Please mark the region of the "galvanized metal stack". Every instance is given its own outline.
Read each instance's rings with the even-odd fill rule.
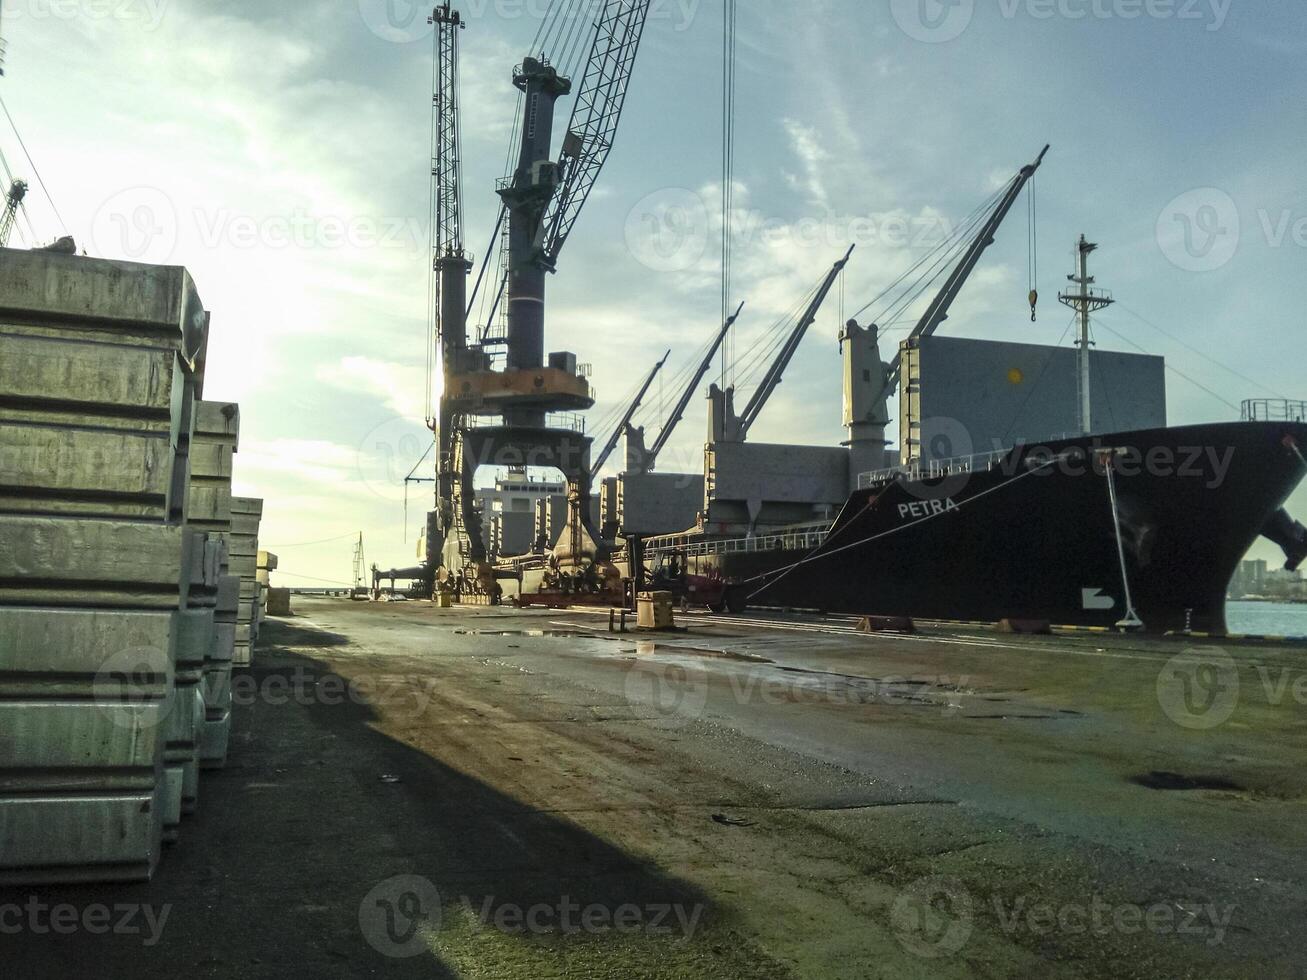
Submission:
[[[241,580],[231,571],[230,562],[232,519],[232,479],[235,455],[239,448],[240,413],[237,405],[205,401],[197,403],[195,433],[192,446],[191,493],[188,509],[188,521],[192,527],[220,538],[221,546],[218,588],[214,610],[213,637],[203,668],[204,721],[202,725],[199,751],[201,766],[207,769],[222,768],[226,763],[231,734],[232,688],[231,677],[236,648]]]
[[[258,581],[258,540],[264,504],[264,500],[249,498],[232,498],[231,573],[240,578],[239,607],[237,621],[235,667],[250,667],[253,662],[253,646],[256,641],[259,627],[260,595],[261,586]]]
[[[278,555],[260,550],[257,557],[257,565],[256,576],[258,592],[258,601],[255,618],[256,628],[256,638],[269,613],[269,597],[271,590],[271,573],[277,569],[279,564]]]
[[[203,523],[186,522],[198,400],[209,321],[187,271],[38,252],[0,251],[0,629],[0,883],[143,880],[152,876],[165,839],[175,839],[183,814],[198,805],[206,671],[215,654],[225,540]]]

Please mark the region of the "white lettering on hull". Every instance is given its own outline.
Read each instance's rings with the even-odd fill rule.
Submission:
[[[944,500],[931,500],[900,504],[898,508],[900,519],[913,518],[918,520],[941,515],[948,512],[960,510],[959,506],[952,498]]]

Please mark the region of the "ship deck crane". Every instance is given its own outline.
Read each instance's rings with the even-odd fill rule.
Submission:
[[[636,396],[618,423],[613,433],[591,468],[591,480],[596,480],[640,408],[653,384],[671,356],[669,349],[663,359],[656,364]]]
[[[907,338],[909,342],[932,335],[947,318],[952,306],[988,248],[994,244],[998,231],[1028,183],[1036,174],[1050,148],[1047,144],[1034,162],[1022,168],[1013,178],[987,220],[932,302]],[[883,396],[888,398],[897,387],[901,376],[902,359],[901,352],[890,362]]]
[[[724,323],[715,337],[703,359],[652,446],[637,453],[641,472],[651,472],[656,468],[657,460],[670,441],[679,424],[683,420],[690,403],[707,375],[733,327],[744,309],[743,301],[734,313]]]
[[[738,440],[743,441],[782,381],[785,373],[808,331],[815,322],[819,313],[841,272],[845,269],[855,249],[857,245],[853,245],[844,257],[834,265],[819,287],[815,296],[800,318],[746,407],[738,417]]]

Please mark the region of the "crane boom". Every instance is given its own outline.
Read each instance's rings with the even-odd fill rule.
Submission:
[[[631,423],[656,379],[670,357],[672,350],[668,350],[665,356],[653,369],[639,392],[618,424],[614,432],[593,465],[591,471],[591,480],[596,479],[619,443],[622,435]]]
[[[460,13],[446,1],[435,8],[431,19],[436,28],[436,86],[433,95],[432,201],[433,205],[432,237],[434,282],[432,315],[437,345],[446,364],[467,346],[467,278],[471,268],[464,249],[459,98],[459,67],[458,34],[467,26]]]
[[[971,276],[983,255],[994,242],[999,229],[1027,184],[1039,169],[1050,147],[1046,145],[1034,162],[1022,168],[1010,182],[1007,190],[955,269],[907,339],[910,341],[931,336],[947,318],[952,305]],[[901,373],[901,354],[897,354],[890,364],[884,393],[888,396],[897,386]]]
[[[433,20],[437,27],[437,83],[433,98],[436,137],[432,165],[435,196],[434,233],[437,255],[463,255],[461,152],[459,118],[458,63],[458,32],[466,26],[459,11],[451,9],[451,2],[447,1],[434,9]]]
[[[457,421],[443,393],[437,405],[432,406],[438,370],[444,379],[463,361],[467,346],[467,281],[471,266],[464,250],[462,218],[462,184],[459,109],[459,63],[458,34],[467,24],[447,0],[433,10],[431,21],[436,28],[432,132],[432,246],[430,328],[427,387],[428,423],[436,435],[436,521],[429,525],[426,562],[433,575],[440,562],[446,541],[459,536],[462,516],[454,502],[458,475],[455,450]],[[463,521],[463,533],[477,534],[480,530]]]
[[[607,160],[615,139],[652,0],[607,0],[597,19],[594,38],[559,160],[559,189],[545,217],[544,262],[552,270]]]
[[[834,265],[821,284],[814,298],[798,321],[795,328],[739,419],[740,439],[743,440],[782,381],[784,373],[791,362],[807,332],[815,321],[836,280],[849,261],[857,245],[853,245],[843,258]]]
[[[645,465],[650,470],[654,469],[659,455],[669,442],[676,428],[682,420],[695,393],[706,376],[731,329],[742,312],[745,304],[742,302],[733,315],[727,319],[717,335],[707,354],[655,442],[645,455]]]

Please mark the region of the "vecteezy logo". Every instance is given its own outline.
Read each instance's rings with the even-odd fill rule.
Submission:
[[[707,702],[707,671],[699,664],[666,663],[638,661],[627,672],[624,682],[625,695],[629,704],[635,709],[645,711],[652,709],[665,724],[675,727],[685,726],[703,715]]]
[[[375,495],[395,503],[405,499],[407,487],[405,482],[410,473],[415,477],[429,477],[434,471],[436,463],[429,455],[424,459],[424,452],[431,453],[433,436],[421,419],[395,417],[376,427],[365,437],[357,452],[357,465],[360,478]]]
[[[971,433],[961,421],[949,417],[939,416],[924,420],[920,430],[923,438],[922,457],[927,460],[938,461],[953,460],[959,465],[940,469],[940,479],[929,478],[927,467],[923,467],[923,481],[912,481],[903,484],[911,495],[923,500],[941,503],[942,507],[917,516],[934,516],[959,509],[955,498],[965,490],[971,479],[970,467],[961,461],[971,459],[975,451]]]
[[[93,219],[91,237],[95,249],[101,256],[154,264],[165,264],[172,258],[178,243],[178,220],[176,208],[171,199],[157,188],[141,186],[120,191],[101,205]]]
[[[703,258],[707,250],[709,227],[708,207],[701,196],[684,188],[672,188],[653,193],[641,200],[629,214],[625,229],[625,238],[629,251],[642,264],[655,272],[683,272],[695,267]]]
[[[891,0],[891,12],[900,29],[912,39],[929,43],[940,43],[957,39],[969,26],[974,14],[974,0]]]
[[[429,938],[440,929],[441,907],[439,892],[431,881],[420,876],[406,875],[392,878],[380,884],[370,891],[359,907],[359,923],[365,939],[377,951],[387,957],[397,959],[412,958],[430,950]]]
[[[1179,726],[1193,730],[1208,730],[1218,727],[1230,719],[1236,709],[1240,693],[1240,680],[1237,666],[1228,653],[1218,650],[1185,652],[1169,661],[1158,676],[1157,695],[1160,706],[1169,718]]]
[[[429,22],[433,6],[433,2],[420,3],[413,0],[357,0],[362,18],[372,32],[384,40],[396,43],[409,43],[429,36],[433,29]]]
[[[1159,216],[1156,232],[1158,244],[1166,258],[1181,270],[1192,272],[1209,272],[1221,268],[1230,262],[1236,254],[1241,239],[1241,220],[1237,205],[1229,194],[1217,188],[1201,188],[1181,195],[1169,203]]]
[[[92,682],[93,701],[116,727],[134,730],[153,729],[163,724],[172,710],[177,707],[177,699],[171,695],[170,659],[166,651],[150,647],[134,647],[118,651],[101,663]]]
[[[926,959],[939,959],[954,955],[966,945],[973,931],[974,910],[971,896],[959,881],[942,877],[929,877],[914,882],[899,894],[891,908],[891,922],[900,943],[908,952]]]

